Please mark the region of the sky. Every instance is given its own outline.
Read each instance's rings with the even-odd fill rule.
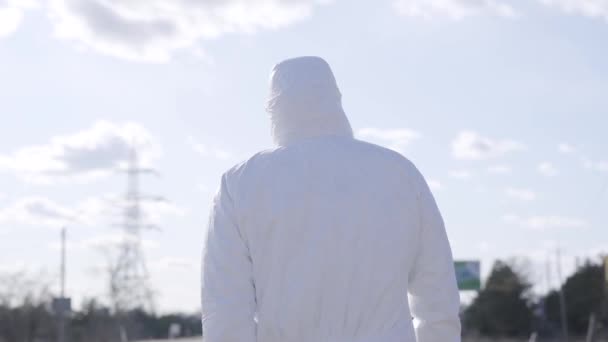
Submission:
[[[342,92],[344,106],[357,137],[398,151],[415,163],[428,180],[443,215],[456,260],[481,260],[483,275],[487,275],[494,260],[517,257],[540,293],[558,284],[556,250],[560,248],[564,278],[583,260],[608,252],[608,134],[608,44],[608,0],[381,0],[377,1],[315,0],[161,0],[139,1],[99,0],[0,0],[0,272],[44,273],[58,291],[60,228],[67,227],[67,291],[77,306],[85,298],[106,294],[106,253],[121,241],[119,201],[126,191],[125,165],[130,146],[136,146],[142,167],[153,168],[158,173],[141,175],[141,193],[167,199],[143,204],[147,222],[161,228],[143,231],[143,247],[160,311],[196,311],[199,307],[199,261],[210,204],[223,172],[258,151],[272,147],[269,121],[264,109],[270,70],[275,63],[294,56],[315,55],[325,58],[332,67]]]

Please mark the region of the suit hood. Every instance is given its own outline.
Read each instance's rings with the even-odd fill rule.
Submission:
[[[270,92],[265,110],[270,114],[272,136],[276,144],[281,146],[306,139],[322,136],[331,135],[353,137],[352,129],[342,107],[340,92],[330,67],[326,61],[318,57],[299,57],[279,62],[272,70],[270,80]]]

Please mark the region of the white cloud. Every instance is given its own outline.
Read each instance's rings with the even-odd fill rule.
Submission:
[[[116,124],[104,121],[96,123],[89,129],[70,135],[59,136],[52,138],[48,144],[20,148],[11,155],[0,155],[0,169],[9,169],[14,171],[21,177],[28,181],[40,183],[51,183],[58,180],[83,181],[89,181],[108,174],[126,166],[131,148],[136,147],[141,167],[149,167],[154,159],[160,155],[160,146],[156,144],[151,134],[142,126],[136,123]]]
[[[22,20],[23,13],[20,9],[11,7],[7,7],[5,8],[0,8],[0,38],[7,36],[15,32]]]
[[[43,226],[57,228],[75,223],[79,226],[114,225],[122,220],[127,203],[125,199],[114,196],[106,196],[102,197],[93,197],[85,199],[72,206],[65,206],[43,197],[29,197],[20,199],[11,205],[0,210],[0,224],[21,224],[35,226]],[[166,217],[177,217],[184,216],[186,211],[174,204],[163,200],[153,200],[145,201],[141,200],[140,209],[141,220],[144,227],[159,227],[162,219]]]
[[[139,220],[143,229],[162,229],[163,220],[167,218],[185,217],[187,211],[183,208],[160,197],[143,197],[139,202]],[[97,215],[88,215],[94,219],[89,220],[90,224],[101,223],[110,219],[115,226],[117,222],[122,222],[122,218],[127,210],[132,207],[132,202],[123,197],[112,195],[107,195],[97,199],[92,199],[83,203],[82,207],[91,212]]]
[[[557,175],[558,174],[558,170],[557,169],[552,163],[548,162],[543,162],[538,165],[537,169],[540,174],[547,177],[552,177]]]
[[[436,191],[441,190],[442,188],[442,184],[440,181],[433,179],[428,179],[427,182],[431,190]]]
[[[139,219],[143,228],[158,229],[162,229],[162,223],[163,219],[169,217],[173,218],[185,216],[187,212],[185,209],[160,197],[158,198],[154,198],[142,199],[139,203],[140,210],[139,213],[140,217]],[[132,203],[123,198],[118,198],[114,196],[106,198],[106,212],[114,211],[116,218],[123,214],[126,209],[131,207]]]
[[[585,157],[581,160],[583,161],[583,166],[587,169],[600,172],[608,172],[608,161],[593,161]]]
[[[536,199],[537,198],[537,194],[533,191],[528,189],[516,188],[512,188],[510,187],[505,189],[505,194],[509,197],[517,199],[523,201],[532,201]]]
[[[587,226],[587,222],[581,219],[577,218],[561,216],[539,216],[521,217],[517,215],[510,215],[512,214],[503,216],[503,220],[508,223],[512,223],[525,228],[540,230],[566,228],[583,228]]]
[[[503,175],[510,174],[512,171],[512,167],[508,165],[492,165],[494,166],[489,166],[487,170],[488,170],[489,173]]]
[[[76,210],[60,205],[48,199],[40,197],[31,197],[18,200],[12,205],[0,210],[0,223],[14,223],[30,225],[37,225],[58,228],[70,222],[78,221],[81,217]]]
[[[608,172],[608,161],[600,161],[595,163],[595,168],[597,171]]]
[[[143,212],[145,212],[148,218],[153,221],[158,221],[162,219],[162,217],[168,216],[173,217],[182,217],[187,214],[187,210],[175,204],[165,200],[160,200],[158,201],[145,201],[140,204]]]
[[[470,171],[466,170],[452,170],[448,172],[448,176],[451,178],[459,180],[470,180],[472,177],[472,175]]]
[[[411,17],[419,17],[425,19],[429,19],[437,17],[444,17],[453,20],[460,20],[468,17],[482,15],[491,15],[503,17],[514,18],[518,16],[517,11],[506,2],[498,0],[394,0],[394,6],[400,15]]]
[[[568,14],[577,14],[595,18],[602,18],[608,21],[608,1],[604,0],[539,0],[544,4],[551,7],[554,7]]]
[[[197,153],[203,157],[216,159],[224,161],[233,159],[235,157],[233,153],[221,147],[204,144],[199,142],[193,137],[188,137],[188,143],[193,149]]]
[[[251,34],[261,30],[269,30],[281,28],[310,16],[315,6],[329,2],[317,0],[214,0],[210,1],[170,0],[129,1],[115,0],[50,0],[51,15],[57,37],[75,42],[98,52],[125,59],[152,62],[164,62],[170,59],[175,50],[192,47],[196,52],[199,41],[205,39],[213,39],[228,33],[238,33]]]
[[[132,242],[137,242],[138,238],[132,235],[121,233],[113,233],[109,234],[95,236],[84,240],[82,240],[75,244],[75,248],[90,249],[97,249],[101,250],[114,249],[122,245],[125,241]],[[141,239],[141,246],[145,249],[149,250],[154,249],[159,247],[159,243],[153,240],[147,239]]]
[[[467,160],[480,160],[499,157],[511,152],[525,149],[525,147],[522,143],[511,140],[494,140],[490,138],[482,136],[475,132],[469,131],[462,131],[452,143],[452,154],[456,159]]]
[[[378,143],[402,154],[406,148],[414,141],[420,138],[421,134],[412,130],[403,128],[401,129],[389,129],[367,128],[363,128],[357,131],[357,136],[362,139]]]
[[[38,2],[31,0],[0,0],[0,39],[8,36],[14,33],[18,28],[22,22],[25,10],[38,7]]]
[[[558,146],[558,151],[565,154],[569,154],[575,152],[576,150],[576,148],[572,145],[568,143],[560,143]]]
[[[105,199],[95,197],[87,198],[72,206],[66,206],[55,202],[47,198],[41,197],[27,197],[16,200],[13,204],[1,209],[0,210],[0,224],[20,224],[34,226],[42,226],[56,228],[74,223],[78,223],[79,226],[91,226],[102,223],[109,217],[120,217],[118,216],[112,216],[111,209],[112,204]]]
[[[138,238],[132,235],[117,231],[112,232],[74,241],[69,239],[69,229],[68,232],[68,239],[66,242],[66,249],[72,251],[85,251],[92,250],[107,251],[114,250],[124,245],[125,242],[136,243]],[[146,238],[140,238],[141,246],[146,250],[152,250],[157,248],[161,245],[158,241]],[[53,250],[60,250],[62,244],[58,241],[54,241],[48,244],[48,247]]]

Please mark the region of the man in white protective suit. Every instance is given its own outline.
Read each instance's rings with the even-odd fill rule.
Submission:
[[[329,65],[319,57],[299,57],[281,62],[272,69],[268,111],[277,148],[259,153],[225,173],[213,204],[203,249],[202,270],[202,308],[203,342],[460,342],[459,297],[450,247],[442,218],[424,178],[410,161],[394,151],[355,139],[350,124],[341,106],[341,95]]]

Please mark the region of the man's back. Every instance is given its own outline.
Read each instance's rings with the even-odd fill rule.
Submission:
[[[411,318],[418,318],[422,324],[417,331],[418,341],[455,341],[459,339],[458,299],[450,250],[441,218],[423,178],[411,163],[396,152],[356,140],[349,134],[331,134],[313,135],[286,143],[276,149],[258,154],[227,172],[214,204],[203,261],[203,332],[205,341],[358,341],[398,342],[416,340]]]

